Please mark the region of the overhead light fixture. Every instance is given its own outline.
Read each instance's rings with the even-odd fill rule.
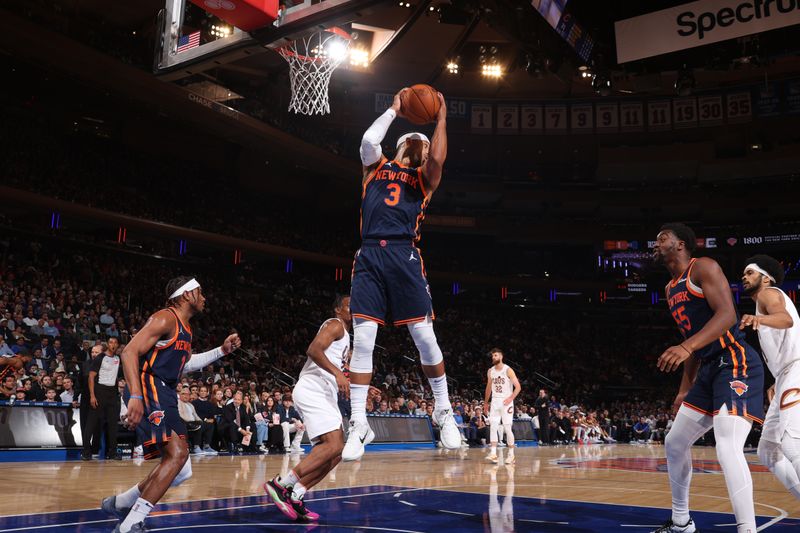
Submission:
[[[495,78],[500,78],[503,73],[502,67],[496,63],[490,64],[484,64],[482,67],[482,75],[486,77]]]
[[[354,48],[350,50],[350,64],[353,66],[365,68],[369,66],[369,52],[362,48]]]
[[[449,61],[451,62],[448,62],[446,67],[449,73],[452,74],[458,74],[459,72],[459,65],[458,63],[454,61]]]
[[[682,96],[687,96],[691,95],[696,86],[696,81],[692,69],[688,68],[685,64],[678,70],[678,75],[674,85],[677,95]]]

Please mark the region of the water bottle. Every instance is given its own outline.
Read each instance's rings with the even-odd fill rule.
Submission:
[[[16,396],[17,395],[13,394],[9,397],[8,404],[9,406],[13,406],[16,400]]]

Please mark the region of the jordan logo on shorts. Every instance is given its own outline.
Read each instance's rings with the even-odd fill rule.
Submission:
[[[409,261],[416,261],[417,259],[414,255],[412,251],[409,258]]]

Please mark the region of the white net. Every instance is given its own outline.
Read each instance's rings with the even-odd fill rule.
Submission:
[[[278,49],[279,54],[288,62],[290,68],[291,98],[288,110],[305,115],[328,114],[330,110],[328,95],[329,82],[333,71],[348,58],[350,39],[346,32],[336,29],[331,29],[317,32]]]

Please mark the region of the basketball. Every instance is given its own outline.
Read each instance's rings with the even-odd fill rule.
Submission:
[[[401,94],[401,113],[411,122],[415,124],[426,124],[434,121],[439,111],[440,103],[437,92],[433,87],[425,84],[416,84]]]

